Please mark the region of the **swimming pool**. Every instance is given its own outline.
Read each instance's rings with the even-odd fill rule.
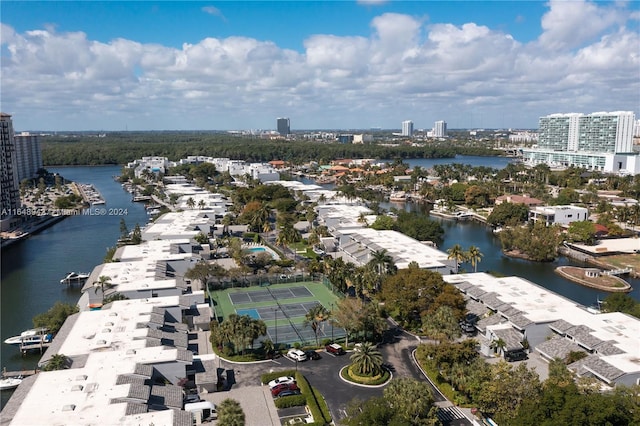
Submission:
[[[250,252],[262,252],[266,251],[264,247],[254,247],[249,249]]]

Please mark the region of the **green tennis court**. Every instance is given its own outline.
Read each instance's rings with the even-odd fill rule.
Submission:
[[[319,303],[330,312],[336,308],[339,298],[321,283],[317,282],[301,282],[276,284],[265,287],[241,288],[233,288],[211,292],[215,313],[219,320],[224,320],[231,314],[248,315],[252,318],[264,321],[267,326],[267,335],[263,339],[270,339],[273,343],[291,345],[299,341],[302,345],[315,344],[316,335],[310,326],[304,326],[305,315]],[[343,338],[346,334],[344,329],[332,325],[330,321],[323,321],[317,330],[318,340]]]

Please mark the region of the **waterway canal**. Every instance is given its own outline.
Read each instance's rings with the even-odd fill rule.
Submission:
[[[80,296],[79,289],[64,286],[58,281],[71,271],[89,272],[102,261],[108,247],[114,246],[118,237],[120,218],[124,218],[130,230],[138,222],[141,226],[148,221],[143,205],[131,202],[131,196],[112,178],[121,171],[117,166],[104,167],[70,167],[49,169],[79,183],[91,183],[100,191],[107,203],[104,208],[119,208],[128,210],[126,216],[107,216],[83,215],[70,217],[35,235],[1,251],[1,292],[0,333],[1,341],[32,327],[32,317],[49,309],[57,301],[75,304]],[[446,231],[444,241],[440,248],[445,250],[458,243],[465,249],[472,245],[479,247],[484,256],[478,266],[479,271],[495,271],[505,275],[521,276],[579,302],[588,305],[605,296],[602,292],[582,287],[565,280],[554,274],[553,269],[559,265],[574,264],[563,258],[551,264],[542,264],[507,258],[501,255],[499,242],[484,225],[473,222],[456,222],[439,219]],[[407,160],[411,166],[431,167],[435,164],[455,162],[501,169],[509,163],[510,159],[483,157],[458,157],[454,160],[446,159],[429,160],[425,159]],[[21,356],[17,348],[1,343],[1,366],[11,370],[33,369],[37,363],[39,355]],[[640,280],[630,280],[634,289],[632,296],[640,301]],[[11,392],[2,392],[0,404],[3,408]],[[408,208],[425,208],[411,203]],[[470,265],[464,264],[464,268],[470,270]]]

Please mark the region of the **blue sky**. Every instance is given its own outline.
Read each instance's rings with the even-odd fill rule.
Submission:
[[[2,30],[2,76],[0,81],[2,110],[13,115],[16,129],[82,130],[221,129],[273,129],[278,116],[290,116],[292,128],[399,128],[401,120],[412,119],[417,128],[431,128],[435,120],[446,120],[451,128],[490,127],[536,127],[539,116],[557,112],[584,112],[640,109],[639,4],[635,2],[537,1],[454,1],[288,2],[270,1],[175,2],[163,1],[113,2],[0,2]]]

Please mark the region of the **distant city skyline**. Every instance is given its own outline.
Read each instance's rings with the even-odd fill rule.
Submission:
[[[247,2],[52,2],[4,1],[0,18],[1,64],[0,92],[3,112],[11,114],[16,131],[220,130],[274,129],[276,117],[288,117],[297,129],[395,129],[410,116],[416,129],[430,129],[435,121],[446,120],[448,129],[501,128],[537,128],[539,118],[554,113],[590,113],[598,111],[640,111],[640,55],[640,4],[636,2],[603,2],[577,1],[431,2],[363,0],[351,2]]]

